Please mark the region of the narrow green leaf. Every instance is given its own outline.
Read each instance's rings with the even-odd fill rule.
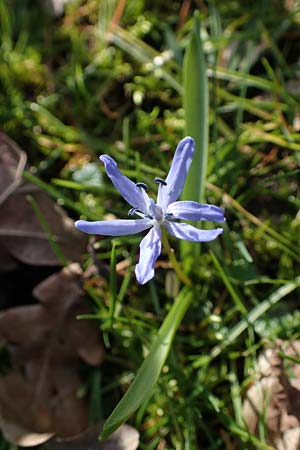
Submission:
[[[80,213],[85,215],[88,219],[93,220],[98,220],[97,216],[92,214],[90,210],[86,208],[81,205],[77,205],[74,201],[67,197],[60,191],[55,188],[51,185],[43,181],[28,171],[23,171],[23,178],[33,183],[49,194],[52,197],[58,200],[58,199],[62,201],[64,205]]]
[[[147,44],[132,33],[123,28],[118,26],[114,26],[112,31],[110,34],[110,40],[117,46],[127,53],[136,60],[146,64],[153,69],[151,72],[155,77],[161,77],[168,82],[170,86],[180,94],[182,94],[182,87],[172,72],[176,73],[180,71],[180,67],[175,61],[171,59],[165,62],[162,54]]]
[[[184,287],[178,296],[159,330],[158,334],[151,346],[150,351],[139,370],[134,381],[105,423],[100,438],[105,439],[109,436],[133,414],[143,403],[149,399],[160,373],[169,353],[170,349],[175,333],[181,322],[193,298],[193,292],[190,288]]]
[[[183,68],[183,86],[184,90],[183,97],[183,103],[185,112],[186,126],[186,135],[192,136],[195,141],[195,153],[191,167],[185,186],[183,193],[183,198],[200,202],[204,200],[204,192],[207,166],[208,138],[209,123],[208,116],[209,108],[208,85],[206,70],[206,66],[200,38],[199,20],[196,14],[194,20],[194,27],[188,47],[185,54]]]
[[[258,76],[252,75],[245,73],[241,73],[236,70],[232,70],[222,67],[217,67],[216,71],[214,68],[208,67],[207,72],[207,77],[215,77],[220,80],[227,81],[234,83],[238,86],[246,85],[248,87],[254,87],[260,89],[264,91],[268,91],[270,92],[274,90],[274,85],[273,81],[270,81]]]
[[[229,278],[226,273],[223,269],[222,266],[215,255],[211,250],[210,253],[213,262],[231,297],[236,306],[241,313],[245,315],[247,314],[247,309],[242,299],[238,294],[238,293],[233,286]]]
[[[117,297],[117,279],[116,264],[117,260],[116,253],[117,242],[114,240],[112,240],[112,245],[110,263],[110,307],[109,316],[110,316],[109,320],[110,328],[112,325],[114,316],[116,311]]]
[[[200,38],[199,20],[197,14],[194,15],[194,26],[188,46],[185,53],[183,67],[183,104],[185,112],[186,128],[186,134],[194,138],[195,142],[195,152],[193,160],[185,185],[182,197],[183,200],[192,200],[200,202],[204,202],[204,193],[207,167],[208,149],[209,115],[209,103],[208,84],[206,70],[206,66]],[[199,251],[199,246],[184,241],[181,244],[182,258],[187,265],[187,255],[195,255],[195,251]]]
[[[270,309],[270,308],[281,300],[300,286],[300,275],[295,280],[282,286],[261,302],[250,311],[247,316],[242,319],[239,323],[232,328],[224,339],[221,345],[218,345],[213,348],[211,354],[211,358],[217,357],[226,347],[232,343],[247,329],[249,325],[253,325],[257,319],[258,319]]]
[[[102,0],[99,4],[99,8],[98,15],[99,19],[98,22],[99,38],[104,41],[111,25],[111,24],[118,2],[117,0]]]

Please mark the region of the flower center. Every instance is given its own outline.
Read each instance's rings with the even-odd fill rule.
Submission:
[[[152,221],[153,226],[161,226],[165,220],[171,220],[173,215],[170,213],[166,213],[161,206],[148,196],[147,192],[149,187],[143,182],[139,182],[135,185],[142,190],[145,201],[148,205],[147,210],[141,210],[137,208],[132,208],[128,211],[128,215],[137,215],[145,219],[148,219]],[[159,184],[159,190],[167,186],[167,182],[159,177],[154,178],[155,183]]]
[[[150,199],[149,208],[148,210],[149,214],[149,218],[153,219],[158,223],[156,224],[161,224],[163,220],[164,217],[162,208],[158,205],[155,203],[153,199]]]

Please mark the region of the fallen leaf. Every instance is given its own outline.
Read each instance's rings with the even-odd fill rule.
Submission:
[[[243,416],[250,432],[257,435],[259,422],[264,417],[267,434],[267,442],[275,446],[277,450],[298,450],[300,446],[300,390],[299,365],[292,361],[284,360],[279,356],[283,353],[292,357],[299,356],[300,345],[300,341],[295,341],[291,343],[282,341],[278,341],[275,347],[267,349],[258,357],[258,371],[257,375],[259,378],[247,391],[243,406]],[[284,363],[288,362],[288,367]]]
[[[277,450],[299,450],[300,442],[300,426],[293,428],[286,431],[283,435],[284,436],[276,437],[274,439],[274,446],[275,444]]]
[[[55,438],[48,442],[46,446],[48,450],[137,450],[139,443],[139,433],[132,427],[128,425],[123,425],[110,436],[106,441],[102,442],[99,441],[99,437],[102,427],[99,425],[95,425],[83,433],[70,439],[63,440]]]
[[[52,237],[59,246],[65,258],[70,261],[79,261],[82,254],[86,251],[87,237],[75,229],[73,221],[67,215],[64,210],[45,193],[33,184],[22,181],[22,173],[26,164],[26,154],[10,139],[0,132],[0,247],[2,259],[1,270],[9,270],[12,266],[12,260],[32,265],[61,265],[49,242],[49,237],[43,228],[32,207],[28,200],[29,194],[38,206],[41,214],[50,231]]]
[[[11,193],[15,191],[20,184],[22,180],[22,174],[24,169],[26,165],[27,159],[26,153],[19,148],[16,143],[6,136],[4,133],[0,132],[0,201],[0,206],[4,201]]]
[[[77,395],[82,383],[79,373],[80,358],[91,365],[99,365],[103,359],[103,349],[99,341],[98,328],[94,322],[75,318],[80,314],[90,313],[90,309],[82,294],[81,283],[82,273],[78,264],[73,264],[46,279],[35,288],[34,293],[40,304],[22,306],[5,310],[0,313],[0,337],[6,341],[13,365],[11,372],[0,378],[0,426],[7,439],[17,445],[32,445],[33,441],[42,442],[54,434],[63,437],[75,435],[88,428],[88,406],[86,400]]]
[[[0,241],[0,272],[5,272],[14,270],[18,268],[19,264],[17,260],[12,256],[11,255],[9,251],[1,244],[1,239]]]
[[[53,433],[34,433],[26,429],[19,425],[15,425],[15,424],[5,420],[1,415],[1,410],[0,413],[0,427],[2,431],[4,438],[8,441],[14,444],[25,447],[31,447],[39,445],[45,442],[50,439],[53,435]]]
[[[44,403],[44,399],[39,396],[35,396],[33,390],[33,386],[27,383],[25,379],[20,372],[14,371],[6,375],[1,377],[0,386],[0,396],[1,414],[3,419],[11,423],[19,424],[26,429],[30,429],[33,422],[35,425],[34,430],[39,433],[46,433],[51,429],[52,423],[52,418],[48,408]]]

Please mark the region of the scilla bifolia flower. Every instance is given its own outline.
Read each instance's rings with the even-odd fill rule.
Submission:
[[[223,210],[213,205],[203,204],[193,201],[176,201],[182,191],[188,171],[192,161],[194,150],[194,142],[191,137],[187,137],[179,142],[166,180],[158,178],[154,179],[158,184],[158,190],[157,203],[147,195],[147,186],[143,183],[134,183],[120,172],[114,159],[107,155],[100,156],[100,160],[104,163],[106,172],[117,190],[132,207],[127,215],[137,215],[141,219],[100,221],[90,222],[81,219],[75,223],[76,228],[86,233],[112,236],[131,235],[149,229],[151,229],[142,240],[140,244],[140,256],[139,261],[135,268],[136,279],[140,284],[144,284],[154,277],[154,269],[155,263],[161,252],[162,226],[173,236],[177,238],[197,242],[206,242],[214,239],[223,232],[222,228],[210,230],[202,230],[186,223],[180,223],[179,219],[196,221],[203,220],[221,222],[225,221]]]

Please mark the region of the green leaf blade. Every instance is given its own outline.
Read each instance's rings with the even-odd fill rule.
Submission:
[[[186,181],[182,196],[182,200],[191,200],[204,203],[205,194],[205,185],[207,168],[208,150],[209,118],[209,102],[208,83],[206,69],[206,65],[200,37],[200,31],[198,15],[194,15],[194,26],[190,40],[184,56],[183,71],[183,104],[185,113],[186,127],[186,134],[194,138],[195,142],[195,151],[192,164]],[[182,259],[185,263],[185,269],[188,270],[190,256],[195,256],[200,247],[184,240],[181,244],[181,249]]]
[[[206,70],[206,66],[200,38],[199,23],[199,18],[195,14],[194,23],[194,27],[188,47],[185,54],[183,68],[183,86],[184,90],[183,99],[183,104],[185,112],[186,124],[186,134],[194,138],[195,142],[195,152],[193,160],[182,196],[184,200],[192,200],[202,202],[204,201],[204,193],[207,167],[208,149],[209,113],[209,103],[208,84]]]
[[[134,413],[151,395],[155,384],[158,378],[164,364],[168,356],[175,333],[181,322],[193,298],[193,291],[185,286],[179,294],[174,304],[170,310],[159,331],[152,345],[149,353],[139,370],[134,381],[107,420],[104,425],[100,438],[104,440],[108,437]]]

